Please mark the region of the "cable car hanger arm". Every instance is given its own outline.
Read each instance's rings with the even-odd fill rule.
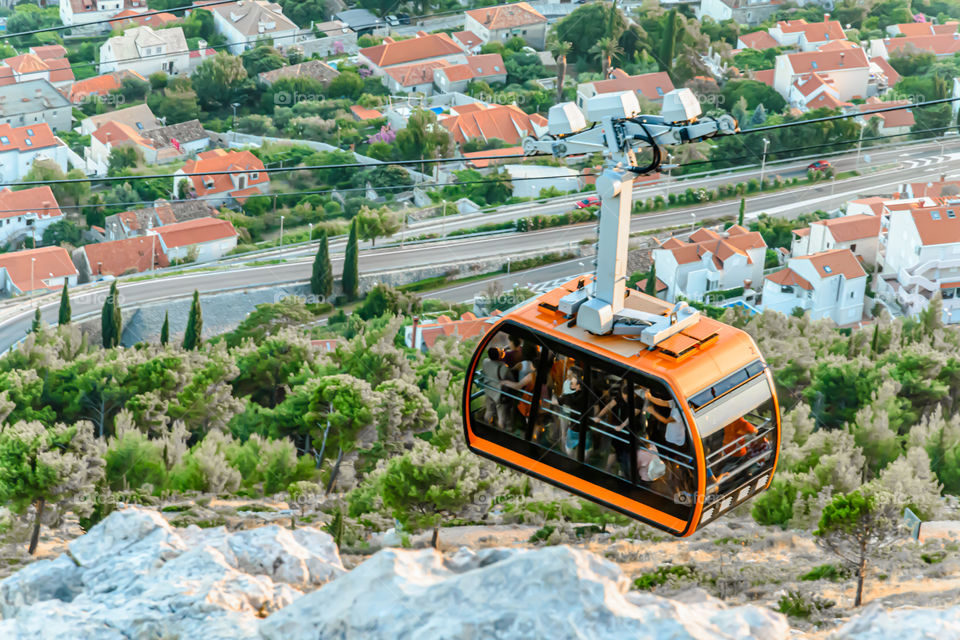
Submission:
[[[601,203],[595,280],[589,285],[565,296],[558,302],[558,310],[570,317],[576,316],[577,325],[594,334],[638,335],[641,342],[651,348],[663,340],[699,321],[699,312],[680,301],[665,315],[625,308],[627,251],[629,242],[629,222],[632,211],[634,178],[659,170],[663,156],[661,146],[698,142],[717,135],[735,134],[738,130],[737,122],[729,115],[699,120],[701,112],[699,104],[690,89],[678,89],[665,95],[661,115],[641,115],[636,93],[630,92],[598,95],[586,100],[586,114],[572,102],[555,105],[549,111],[547,136],[543,139],[527,138],[522,142],[525,154],[550,153],[557,158],[599,152],[605,156],[604,169],[597,179],[597,190]],[[652,160],[646,168],[637,166],[636,153],[644,145],[651,147]]]

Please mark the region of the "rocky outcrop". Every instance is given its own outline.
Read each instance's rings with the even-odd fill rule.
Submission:
[[[266,640],[287,640],[299,638],[362,638],[369,640],[402,638],[526,640],[532,638],[636,638],[780,640],[790,636],[786,617],[754,605],[730,608],[703,592],[690,593],[685,600],[670,600],[647,593],[629,592],[627,581],[618,566],[589,552],[558,545],[538,550],[486,549],[476,553],[464,549],[448,558],[433,550],[409,551],[390,549],[379,552],[351,572],[267,618],[260,627]]]
[[[878,603],[866,606],[861,614],[855,617],[830,636],[830,640],[903,640],[960,638],[960,605],[941,610],[911,607],[905,607],[887,611]]]
[[[259,639],[259,620],[345,572],[332,539],[328,534],[311,529],[289,530],[273,525],[229,534],[225,529],[172,528],[158,512],[130,507],[114,513],[69,545],[69,552],[53,560],[39,560],[0,583],[0,639],[13,640],[41,638],[55,640],[108,640],[134,638],[195,638],[205,640]]]

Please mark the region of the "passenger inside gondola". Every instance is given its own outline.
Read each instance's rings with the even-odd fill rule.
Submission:
[[[502,351],[496,347],[490,347],[487,352],[488,356],[481,366],[481,371],[484,377],[484,418],[486,422],[499,428],[503,429],[509,416],[509,406],[507,397],[501,393],[501,386],[502,382],[509,379],[510,373],[508,368],[502,361]]]
[[[610,399],[597,415],[595,419],[607,428],[612,450],[607,459],[606,468],[611,470],[615,469],[614,463],[618,464],[621,475],[625,478],[630,479],[630,457],[633,450],[632,442],[641,434],[640,418],[642,410],[642,404],[637,397],[632,413],[629,384],[622,379]]]
[[[515,368],[517,373],[517,381],[505,380],[501,383],[501,387],[513,390],[517,398],[516,403],[516,413],[505,427],[509,429],[518,430],[521,434],[525,433],[526,421],[530,415],[536,376],[536,364],[539,358],[539,348],[534,344],[526,341],[521,348],[521,358]],[[511,336],[511,342],[515,339]]]

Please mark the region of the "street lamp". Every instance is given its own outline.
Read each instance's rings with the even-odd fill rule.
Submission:
[[[860,132],[858,141],[856,161],[856,169],[859,170],[859,165],[862,145],[863,135],[867,125],[864,122],[860,121]]]
[[[308,223],[309,235],[308,240],[311,241],[313,240],[312,229],[313,224],[312,223]]]
[[[509,257],[506,258],[507,262],[507,267],[506,274],[508,274],[509,276],[510,270],[510,266],[511,258]]]
[[[31,274],[30,283],[31,290],[32,292],[35,288],[34,281],[34,267],[36,259],[35,257],[31,257]]]
[[[760,176],[760,189],[763,190],[763,183],[765,171],[765,163],[768,145],[771,143],[766,137],[763,140],[764,145],[763,150],[761,167]]]
[[[237,116],[236,110],[241,105],[238,103],[232,103],[231,105],[233,109],[233,136],[235,142],[236,140]]]
[[[446,200],[443,200],[441,220],[441,237],[445,237],[445,218]]]
[[[696,214],[693,212],[691,212],[691,235],[694,231],[694,230],[696,222]]]
[[[283,237],[283,231],[284,217],[282,214],[280,217],[280,231],[279,242],[280,252],[277,253],[282,253]]]

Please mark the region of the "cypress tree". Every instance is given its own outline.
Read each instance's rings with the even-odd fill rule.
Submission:
[[[649,273],[647,277],[645,289],[645,293],[652,296],[656,296],[656,276],[655,263],[651,265]]]
[[[313,270],[311,278],[311,291],[313,294],[327,298],[331,295],[333,284],[333,275],[332,266],[329,255],[328,239],[327,230],[322,230],[320,236],[318,249],[313,266]]]
[[[662,40],[660,44],[660,63],[664,66],[666,71],[672,76],[673,66],[674,60],[676,56],[676,46],[681,26],[678,22],[677,9],[672,9],[665,15],[665,22],[662,34]]]
[[[30,331],[33,333],[39,332],[42,326],[41,312],[38,306],[35,311],[34,319],[33,320]]]
[[[745,208],[745,198],[742,198],[741,200],[738,217],[737,224],[741,226],[744,224]]]
[[[116,281],[111,284],[110,291],[102,309],[101,318],[102,340],[104,348],[111,348],[116,347],[119,343],[122,331],[122,318]]]
[[[183,343],[184,350],[193,350],[198,349],[201,343],[202,323],[202,312],[199,300],[199,292],[195,290],[189,316]]]
[[[72,315],[67,283],[65,281],[62,291],[59,313],[58,325],[62,326],[70,323]]]
[[[160,337],[160,344],[164,346],[168,345],[169,339],[169,321],[168,312],[165,312],[165,318],[163,324],[161,328]]]
[[[358,262],[358,221],[355,217],[351,224],[348,242],[346,247],[342,277],[342,286],[344,294],[348,299],[353,299],[357,296],[359,275]]]

